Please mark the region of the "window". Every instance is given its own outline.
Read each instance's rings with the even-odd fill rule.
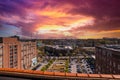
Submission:
[[[114,61],[113,65],[114,69],[116,65]]]
[[[120,70],[120,63],[118,66],[118,70]]]

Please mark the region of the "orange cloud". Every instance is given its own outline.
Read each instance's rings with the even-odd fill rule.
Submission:
[[[39,15],[46,16],[53,18],[57,18],[66,17],[68,15],[62,12],[54,11],[37,11],[38,16]]]
[[[42,37],[47,36],[44,38],[65,38],[66,36],[78,38],[100,38],[106,36],[110,37],[114,37],[115,36],[120,37],[120,35],[117,33],[120,33],[120,26],[119,10],[116,8],[119,8],[119,2],[114,0],[106,1],[102,1],[100,0],[99,3],[95,0],[90,1],[90,0],[85,1],[83,0],[77,0],[79,1],[71,0],[34,0],[36,1],[30,0],[23,0],[19,1],[16,0],[11,2],[8,0],[3,0],[5,1],[1,3],[0,12],[0,25],[3,24],[10,24],[15,26],[21,29],[21,34],[25,36],[31,36],[31,33],[35,33],[34,34],[38,33]],[[23,4],[23,6],[19,6],[22,4]]]

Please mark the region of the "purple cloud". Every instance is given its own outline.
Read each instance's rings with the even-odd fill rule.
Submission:
[[[97,32],[103,31],[120,30],[120,11],[119,9],[120,5],[120,0],[0,0],[0,25],[6,24],[15,26],[21,29],[21,33],[20,34],[27,36],[32,36],[30,35],[36,31],[36,24],[40,24],[40,25],[44,23],[44,24],[51,19],[52,20],[56,20],[57,19],[53,19],[47,16],[37,15],[35,11],[43,11],[48,9],[49,11],[49,7],[51,9],[58,9],[62,7],[63,6],[69,5],[69,8],[65,9],[62,9],[65,14],[68,14],[72,16],[77,15],[82,15],[92,17],[96,20],[95,21],[93,25],[88,25],[83,27],[79,26],[72,28],[74,30],[67,31],[74,35],[83,34],[84,37],[84,32],[85,30]],[[64,18],[67,19],[65,20],[69,19],[72,20],[71,17],[65,17],[55,23],[55,25],[58,25],[65,26],[69,27],[65,21],[64,20]],[[53,36],[46,34],[47,36],[51,37],[55,37],[58,35],[54,36]],[[2,30],[4,28],[0,26],[0,30]],[[66,37],[63,35],[61,35],[61,37]],[[74,18],[73,16],[72,18]],[[43,36],[44,38],[44,35]]]

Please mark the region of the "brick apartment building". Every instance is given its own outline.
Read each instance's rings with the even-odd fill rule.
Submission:
[[[25,69],[30,69],[33,63],[32,64],[32,59],[36,58],[37,53],[36,46],[36,42],[34,41],[23,41],[22,39],[22,41],[17,38],[0,38],[0,67],[3,68],[10,68]]]
[[[33,64],[34,66],[33,60],[36,59],[36,54],[37,56],[36,51],[37,51],[36,48],[36,42],[26,41],[22,41],[21,43],[20,41],[21,47],[21,65],[22,67],[20,68],[25,69],[29,69]],[[31,65],[31,63],[32,63],[32,64]]]
[[[106,46],[102,46],[96,47],[96,73],[109,74],[120,74],[120,45],[108,45]]]

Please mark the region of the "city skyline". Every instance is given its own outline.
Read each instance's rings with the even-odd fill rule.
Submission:
[[[32,36],[36,38],[37,37],[45,39],[60,38],[96,38],[109,37],[120,38],[120,13],[119,9],[120,5],[119,6],[120,0],[99,0],[101,1],[95,0],[48,0],[4,0],[0,0],[0,36],[3,37],[7,36],[18,35],[26,37],[30,37]]]

